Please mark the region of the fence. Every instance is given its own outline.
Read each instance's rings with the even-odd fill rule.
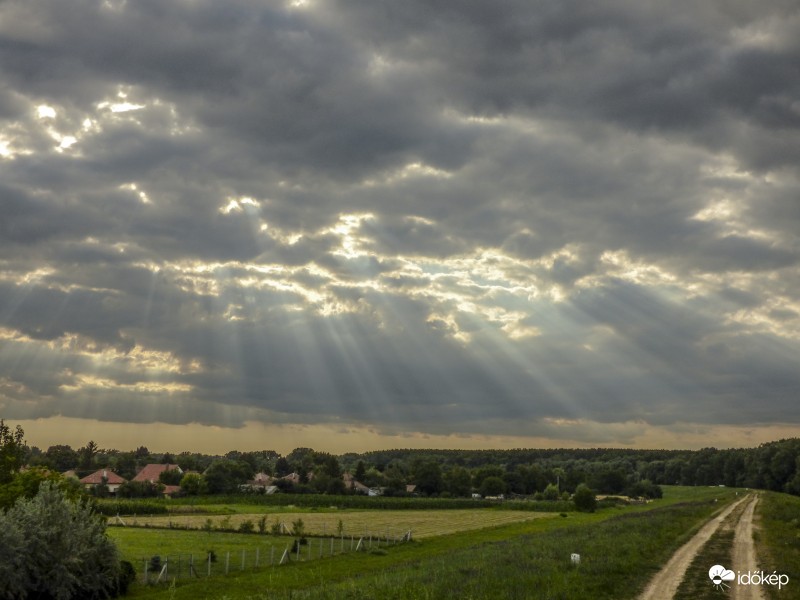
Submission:
[[[351,552],[376,550],[411,540],[411,530],[395,537],[369,535],[360,537],[350,536],[310,537],[304,538],[305,543],[298,540],[285,544],[278,543],[266,544],[247,549],[221,552],[217,554],[213,551],[188,554],[157,555],[139,559],[138,563],[141,568],[141,581],[148,584],[162,583],[176,579],[199,578],[224,575],[232,572],[276,567],[287,564],[321,559]]]

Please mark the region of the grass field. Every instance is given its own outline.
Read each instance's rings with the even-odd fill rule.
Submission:
[[[180,583],[174,588],[133,586],[132,597],[151,598],[229,600],[272,598],[523,598],[632,598],[675,548],[688,538],[699,524],[734,497],[734,490],[710,488],[665,488],[665,498],[652,504],[605,510],[594,514],[571,513],[568,518],[543,518],[425,538],[420,541],[379,550],[375,553],[356,553],[255,571],[232,571],[231,575]],[[111,531],[123,547],[143,540],[124,541],[122,535],[162,534],[169,537],[185,534],[199,535],[198,544],[209,533],[117,528]],[[270,536],[212,533],[212,540],[218,536],[271,541]],[[579,552],[584,560],[578,569],[570,566],[569,553]],[[450,511],[432,511],[445,517]],[[370,514],[377,519],[382,510]],[[488,514],[504,512],[488,510]]]
[[[346,510],[331,512],[292,512],[244,514],[238,513],[225,516],[181,515],[137,517],[126,521],[132,525],[158,527],[167,527],[171,524],[176,527],[199,529],[207,525],[209,521],[215,529],[237,529],[245,520],[255,524],[265,516],[268,528],[276,522],[284,524],[290,530],[294,521],[302,518],[306,531],[309,535],[332,535],[337,533],[339,521],[342,521],[344,536],[362,536],[397,537],[410,530],[414,538],[422,538],[489,527],[539,518],[559,518],[557,513],[539,513],[524,511],[481,509],[439,511],[435,510],[405,511],[384,510],[374,511],[361,510],[355,511]]]
[[[773,586],[762,586],[768,597],[773,599],[800,598],[800,498],[772,492],[761,492],[759,504],[756,511],[756,527],[755,535],[757,551],[760,557],[764,557],[761,567],[767,573],[775,572],[788,575],[790,584],[780,592]]]

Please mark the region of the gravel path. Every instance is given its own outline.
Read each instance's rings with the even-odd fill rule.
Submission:
[[[716,531],[728,515],[738,506],[749,498],[745,497],[732,504],[707,522],[693,538],[675,552],[668,562],[650,582],[644,592],[639,596],[639,600],[672,600],[688,568],[701,548]],[[752,534],[749,538],[752,545]]]

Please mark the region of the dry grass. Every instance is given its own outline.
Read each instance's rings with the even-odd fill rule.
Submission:
[[[202,529],[209,519],[215,529],[237,529],[242,522],[251,521],[257,529],[258,520],[266,516],[267,532],[277,519],[290,530],[294,521],[302,518],[306,533],[313,535],[327,535],[336,534],[339,520],[343,523],[344,536],[359,536],[366,535],[395,537],[411,529],[415,538],[422,538],[536,519],[559,517],[554,513],[538,513],[526,511],[500,511],[481,509],[429,511],[386,510],[376,511],[338,511],[334,513],[284,512],[273,514],[235,514],[224,516],[181,515],[140,517],[126,520],[129,525],[167,527],[171,524],[176,527]]]

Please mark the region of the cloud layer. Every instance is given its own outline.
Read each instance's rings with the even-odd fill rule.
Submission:
[[[14,0],[0,4],[0,411],[4,419],[72,418],[119,422],[243,426],[245,422],[310,426],[346,424],[386,434],[485,435],[598,443],[642,443],[635,430],[681,432],[684,427],[800,425],[800,177],[800,13],[793,2],[739,3],[489,2],[453,7],[432,3],[210,1]]]

